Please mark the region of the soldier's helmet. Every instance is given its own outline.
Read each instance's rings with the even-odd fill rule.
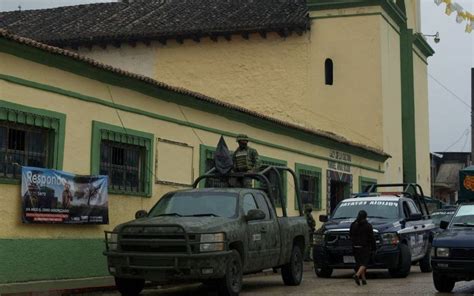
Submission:
[[[245,134],[241,134],[237,135],[236,141],[238,142],[241,141],[247,141],[247,142],[249,141],[249,137]]]
[[[312,212],[313,208],[311,204],[305,204],[304,209],[305,212]]]

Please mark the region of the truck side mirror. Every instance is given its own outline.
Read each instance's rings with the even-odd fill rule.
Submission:
[[[324,223],[328,221],[328,216],[326,215],[320,215],[319,217],[319,221]]]
[[[449,222],[444,220],[443,220],[441,221],[440,222],[440,228],[446,230],[449,224]]]
[[[145,217],[148,215],[147,211],[143,210],[140,210],[136,212],[135,215],[135,219],[137,219]]]
[[[262,210],[256,209],[250,209],[245,217],[246,221],[250,221],[261,220],[265,219],[265,214]]]

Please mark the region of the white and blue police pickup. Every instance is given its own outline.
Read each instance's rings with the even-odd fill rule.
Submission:
[[[366,193],[357,195],[353,198],[349,198],[340,202],[331,216],[322,215],[318,218],[325,224],[313,234],[313,257],[315,271],[318,277],[330,277],[334,269],[355,269],[355,263],[349,231],[351,225],[360,210],[365,210],[368,215],[368,221],[372,224],[376,243],[376,249],[371,257],[369,268],[387,269],[392,277],[403,278],[409,274],[412,265],[418,263],[422,272],[431,272],[431,245],[433,238],[433,231],[435,227],[430,218],[421,188],[415,184],[381,184],[369,189],[375,192],[377,187],[390,187],[398,185],[404,186],[405,190],[399,193]],[[406,190],[410,187],[419,188],[421,194],[411,194]]]

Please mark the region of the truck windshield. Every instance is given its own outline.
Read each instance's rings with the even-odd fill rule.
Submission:
[[[360,210],[364,210],[368,213],[368,218],[395,219],[398,219],[399,215],[398,201],[388,201],[380,200],[378,201],[350,201],[342,202],[338,207],[332,217],[332,219],[341,219],[356,218]]]
[[[474,205],[464,205],[459,207],[459,209],[455,215],[452,219],[451,225],[455,227],[474,227]]]
[[[163,216],[176,216],[201,217],[205,216],[233,218],[237,213],[237,207],[238,195],[234,193],[216,192],[178,192],[166,195],[165,195],[151,211],[149,215],[150,217]]]

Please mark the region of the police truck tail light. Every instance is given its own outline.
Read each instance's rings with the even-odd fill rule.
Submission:
[[[399,237],[397,233],[385,233],[381,235],[382,240],[382,244],[387,245],[397,245],[399,242]]]
[[[113,251],[117,250],[118,238],[118,237],[117,233],[107,233],[107,244],[108,250]]]
[[[202,252],[225,251],[225,234],[223,233],[217,233],[215,234],[202,234],[201,236],[200,243],[201,241],[200,248],[200,252]]]
[[[449,257],[450,253],[450,252],[449,248],[436,248],[436,256],[439,257]]]

